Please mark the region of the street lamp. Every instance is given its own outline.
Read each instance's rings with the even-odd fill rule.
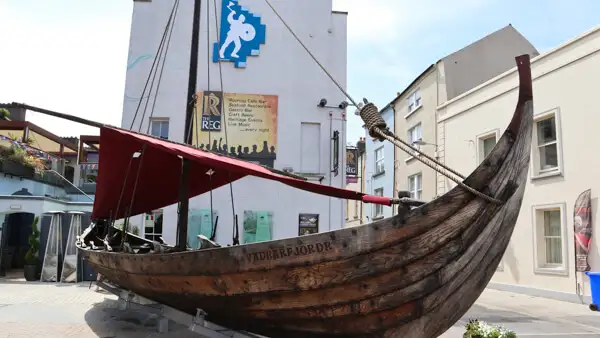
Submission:
[[[431,145],[435,147],[434,155],[437,160],[438,156],[438,145],[433,143],[429,143],[422,140],[423,139],[419,139],[417,140],[412,142],[413,145],[417,145],[421,146],[426,145]]]

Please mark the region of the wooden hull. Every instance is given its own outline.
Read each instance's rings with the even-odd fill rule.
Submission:
[[[519,213],[529,168],[533,107],[528,56],[518,59],[521,86],[517,110],[508,128],[490,155],[464,182],[468,185],[491,196],[507,202],[503,204],[492,203],[475,196],[459,186],[440,197],[402,216],[397,216],[358,227],[288,239],[230,247],[165,254],[130,254],[79,249],[99,273],[124,288],[191,314],[199,307],[208,313],[207,319],[230,328],[249,331],[273,337],[435,337],[447,330],[469,309],[484,289],[495,271],[510,239]]]

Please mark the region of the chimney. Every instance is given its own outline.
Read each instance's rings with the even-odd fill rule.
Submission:
[[[7,108],[7,109],[10,113],[10,119],[13,121],[25,121],[26,119],[26,109],[21,107],[18,107],[14,108]]]

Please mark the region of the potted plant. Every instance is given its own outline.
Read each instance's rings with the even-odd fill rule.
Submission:
[[[9,120],[10,118],[10,113],[7,109],[3,108],[0,108],[0,120]]]
[[[476,320],[470,320],[466,325],[466,331],[463,335],[463,338],[518,338],[515,332],[502,327],[498,326],[491,325],[482,321]]]
[[[40,243],[39,239],[40,233],[37,226],[39,219],[38,215],[33,219],[32,228],[32,233],[29,237],[28,242],[30,247],[25,256],[24,276],[27,281],[33,281],[38,280],[38,272],[40,263],[39,260],[39,255]]]

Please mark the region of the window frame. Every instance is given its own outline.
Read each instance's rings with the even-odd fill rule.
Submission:
[[[385,152],[384,145],[382,145],[374,150],[374,176],[379,175],[385,173]],[[378,159],[378,152],[382,153],[381,154],[381,158]],[[377,168],[381,167],[381,169],[380,170]],[[381,166],[378,165],[381,164]]]
[[[372,216],[373,220],[382,218],[384,217],[383,213],[384,213],[383,209],[383,205],[379,204],[375,204],[375,207]],[[380,187],[373,190],[373,195],[376,196],[384,196],[384,187]]]
[[[156,209],[158,210],[154,210],[149,213],[144,213],[142,217],[144,218],[142,220],[143,222],[142,226],[143,230],[143,238],[156,241],[156,236],[161,237],[163,236],[164,232],[164,209]],[[162,215],[162,231],[159,233],[155,231],[156,229],[156,219]],[[155,217],[152,227],[147,227],[146,222],[146,217],[147,215],[151,215]],[[146,232],[146,228],[152,228],[152,232]],[[152,238],[148,238],[148,236],[153,236]]]
[[[482,163],[486,156],[485,157],[484,141],[493,137],[495,137],[496,141],[495,145],[496,144],[497,144],[500,138],[500,130],[498,129],[494,129],[483,133],[476,136],[476,147],[477,159],[477,163],[480,164]]]
[[[563,175],[563,162],[562,139],[562,133],[560,115],[560,109],[557,107],[535,115],[534,118],[534,124],[532,130],[531,169],[531,179],[534,180],[548,177],[561,176]],[[538,144],[538,122],[548,119],[554,117],[556,140],[552,142],[548,142],[543,145]],[[556,144],[557,158],[557,166],[549,169],[541,169],[540,164],[540,147],[551,145],[552,144]]]
[[[418,172],[411,175],[407,177],[407,187],[410,194],[410,198],[418,200],[422,200],[423,184],[423,179],[422,172]],[[411,180],[416,177],[420,177],[420,188],[415,190],[411,190]],[[419,186],[415,184],[415,189]],[[418,199],[416,195],[416,194],[418,193],[419,194]]]
[[[407,131],[407,139],[408,143],[412,145],[415,149],[421,150],[421,145],[417,144],[413,144],[413,142],[418,141],[423,139],[422,134],[422,123],[421,121],[416,123],[410,127]],[[407,160],[413,159],[413,158],[419,154],[419,153],[415,151],[414,150],[412,154],[408,154],[408,156]],[[419,133],[419,138],[415,140],[413,138],[413,131],[417,129],[418,127]]]
[[[150,119],[150,135],[159,138],[168,140],[170,135],[170,123],[169,118],[163,117],[153,117],[151,118]],[[152,132],[154,123],[160,123],[161,125],[160,131],[162,134],[163,129],[161,128],[163,128],[162,124],[166,123],[167,125],[167,137],[165,138],[159,135],[158,136],[153,134]]]
[[[534,265],[534,273],[538,274],[559,275],[569,276],[569,260],[568,245],[569,241],[567,223],[566,202],[554,203],[536,205],[532,205],[531,209],[533,229],[533,243]],[[545,254],[541,255],[540,253],[545,252],[545,241],[546,237],[544,234],[544,211],[558,210],[560,213],[560,220],[561,254],[562,264],[547,264]]]
[[[420,92],[420,88],[417,88],[411,92],[407,97],[406,99],[407,105],[407,113],[404,118],[407,118],[415,112],[420,108],[421,108],[423,104],[422,101],[422,96]]]

